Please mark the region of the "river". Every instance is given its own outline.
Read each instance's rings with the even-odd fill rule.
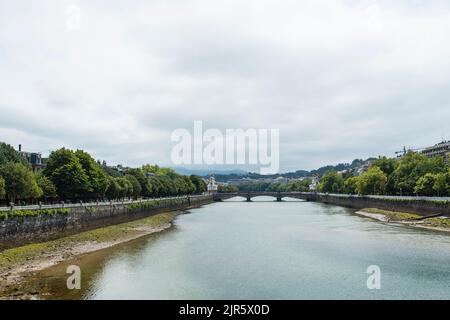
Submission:
[[[232,200],[207,205],[178,216],[172,229],[100,253],[90,254],[69,263],[80,265],[82,272],[82,289],[73,291],[65,290],[65,264],[46,270],[40,279],[53,298],[114,299],[450,299],[450,235],[436,232],[386,224],[355,215],[350,209],[318,203],[298,201],[273,202],[271,198],[260,198],[250,203]],[[369,290],[367,286],[367,267],[377,265],[381,270],[380,289]]]

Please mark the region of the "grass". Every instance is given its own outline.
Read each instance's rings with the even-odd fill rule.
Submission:
[[[424,221],[424,225],[441,228],[450,228],[450,218],[444,217],[436,217],[438,218],[433,218],[425,219]]]
[[[65,215],[70,213],[70,208],[58,208],[56,209],[50,209],[28,210],[18,210],[6,211],[0,212],[0,220],[7,220],[8,218],[15,217],[25,217],[43,215],[47,215],[51,216],[59,214],[65,214]]]
[[[360,210],[369,213],[386,215],[385,216],[390,219],[388,220],[395,221],[415,220],[421,218],[422,218],[422,216],[417,214],[412,213],[398,212],[391,211],[374,208],[365,208],[365,209]]]
[[[189,200],[182,198],[178,198],[180,199],[166,199],[156,200],[144,202],[134,203],[127,205],[128,210],[132,211],[146,209],[150,209],[167,206],[174,205],[178,205],[186,203]]]
[[[140,226],[151,227],[160,227],[172,221],[178,213],[176,212],[166,212],[142,219],[121,224],[104,227],[88,231],[62,238],[46,242],[26,245],[24,246],[10,249],[0,252],[0,269],[8,269],[25,262],[43,258],[47,255],[54,253],[65,248],[72,247],[76,244],[90,241],[105,242],[116,240],[126,236],[135,235],[140,233],[135,229]]]

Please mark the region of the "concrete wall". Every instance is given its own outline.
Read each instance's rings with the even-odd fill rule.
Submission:
[[[150,216],[158,213],[176,210],[183,210],[207,204],[212,202],[212,196],[193,196],[180,199],[180,203],[175,205],[166,200],[162,200],[160,205],[154,208],[148,209],[130,209],[128,204],[101,205],[95,206],[70,208],[70,213],[66,214],[28,216],[24,217],[10,217],[5,220],[0,220],[0,249],[4,249],[30,243],[46,241],[72,234],[101,227],[130,221]],[[143,203],[148,201],[134,202],[136,203]]]
[[[435,201],[421,200],[381,199],[357,196],[339,196],[319,194],[310,194],[306,196],[308,201],[315,201],[348,207],[357,209],[368,208],[375,208],[393,211],[415,213],[423,216],[440,213],[447,216],[450,216],[450,207],[449,203]]]

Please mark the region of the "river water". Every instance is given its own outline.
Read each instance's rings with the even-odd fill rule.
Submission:
[[[64,288],[66,275],[55,268],[47,270],[47,276],[43,278],[52,298],[119,299],[450,299],[450,235],[441,233],[386,224],[355,215],[351,210],[341,207],[310,202],[294,201],[273,202],[271,198],[261,198],[254,202],[228,201],[207,205],[178,216],[170,230],[113,249],[100,254],[90,255],[72,263],[79,263],[82,271],[82,290],[70,292]],[[380,270],[380,289],[369,290],[367,286],[367,267],[377,265]]]

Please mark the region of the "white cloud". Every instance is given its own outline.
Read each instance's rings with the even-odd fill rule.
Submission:
[[[15,3],[3,0],[0,6],[0,139],[16,145],[21,142],[28,149],[43,151],[63,146],[86,149],[98,158],[135,165],[150,161],[170,165],[170,132],[179,127],[191,128],[194,120],[203,120],[206,126],[220,128],[279,128],[281,137],[281,166],[283,170],[317,167],[321,165],[381,154],[391,154],[404,145],[421,146],[436,142],[443,136],[449,138],[450,98],[450,40],[450,5],[445,1],[338,1],[321,0],[291,1],[217,1],[213,0],[177,1],[21,1]],[[72,31],[66,28],[66,7],[77,4],[81,11],[81,29]]]

